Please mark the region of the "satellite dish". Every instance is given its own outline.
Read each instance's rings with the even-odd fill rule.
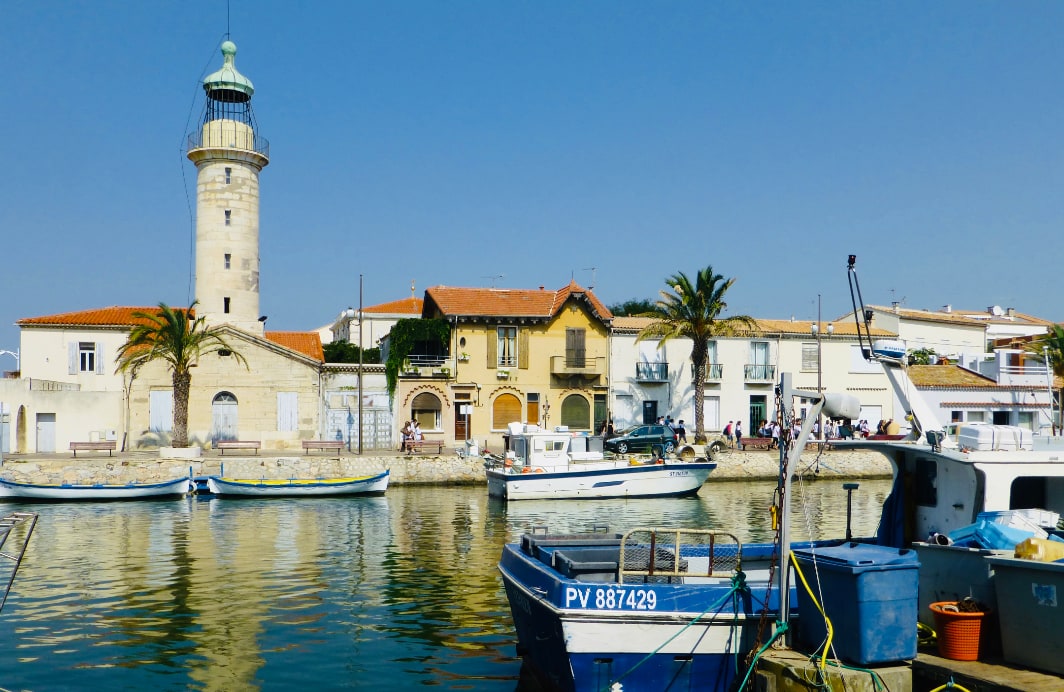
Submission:
[[[1004,312],[1000,305],[994,305],[991,309],[991,314],[995,316],[1003,316]]]

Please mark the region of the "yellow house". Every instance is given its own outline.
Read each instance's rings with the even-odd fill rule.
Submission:
[[[408,420],[417,420],[426,440],[440,439],[447,445],[462,446],[467,439],[489,449],[500,449],[507,425],[515,421],[551,427],[564,425],[575,431],[598,431],[607,415],[609,353],[608,340],[612,315],[593,293],[572,282],[559,290],[437,287],[426,289],[422,318],[446,320],[451,326],[446,352],[408,353],[399,373],[394,398],[398,429]]]

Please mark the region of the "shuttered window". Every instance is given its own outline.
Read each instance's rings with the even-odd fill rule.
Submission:
[[[283,432],[289,432],[298,430],[298,395],[294,392],[277,392],[277,430]]]
[[[501,430],[506,429],[509,423],[516,422],[522,422],[521,417],[521,401],[517,396],[505,393],[497,397],[493,403],[492,412],[492,429],[497,430]]]
[[[816,372],[818,368],[818,353],[816,344],[802,344],[802,354],[801,371]]]

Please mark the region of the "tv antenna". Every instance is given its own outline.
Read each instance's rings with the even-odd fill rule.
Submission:
[[[596,267],[591,267],[587,268],[584,268],[583,271],[591,271],[591,284],[586,288],[590,291],[594,289],[595,279]]]
[[[496,288],[496,280],[504,278],[506,276],[503,274],[499,274],[495,275],[484,276],[480,278],[491,279],[491,288]]]

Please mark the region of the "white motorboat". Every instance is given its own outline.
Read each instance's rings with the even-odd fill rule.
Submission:
[[[618,498],[682,496],[696,494],[716,466],[713,462],[652,459],[642,461],[632,457],[604,457],[601,438],[580,433],[572,433],[562,426],[546,432],[535,425],[512,423],[509,427],[507,450],[504,457],[486,458],[485,465],[489,495],[509,500],[528,499]]]

